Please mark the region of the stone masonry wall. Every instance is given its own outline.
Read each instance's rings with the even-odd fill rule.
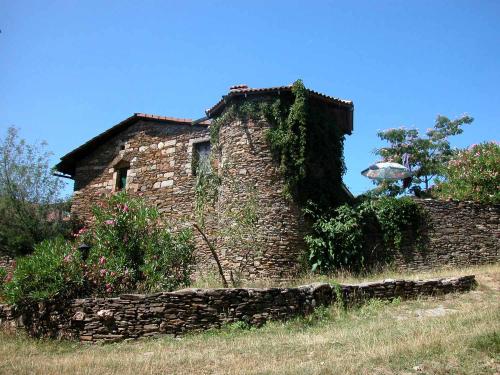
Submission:
[[[78,162],[75,173],[75,189],[72,206],[72,215],[84,221],[91,220],[91,207],[115,191],[117,170],[120,166],[129,165],[126,190],[129,194],[143,197],[151,204],[156,206],[165,218],[172,224],[182,225],[193,220],[196,178],[192,174],[192,152],[194,143],[209,140],[208,128],[201,126],[193,126],[182,124],[166,124],[153,121],[139,121],[101,145]],[[198,262],[202,264],[211,261],[208,250],[201,239],[197,238],[197,250]],[[211,222],[206,224],[210,228]]]
[[[413,247],[411,235],[400,251],[395,251],[394,265],[399,270],[409,271],[424,270],[445,267],[458,267],[500,262],[500,205],[487,205],[471,202],[445,201],[424,199],[415,200],[428,211],[430,221],[424,237],[425,244],[421,250]]]
[[[454,292],[466,292],[475,286],[475,276],[465,276],[448,279],[433,279],[417,281],[401,280],[387,280],[354,285],[345,285],[335,286],[320,283],[293,288],[240,289],[188,289],[167,293],[159,293],[148,295],[126,294],[116,298],[89,298],[38,304],[19,318],[8,305],[0,305],[0,325],[11,327],[22,324],[31,335],[62,338],[72,338],[87,342],[109,342],[165,334],[179,335],[191,331],[197,331],[219,327],[224,324],[241,321],[259,327],[269,320],[285,320],[290,318],[310,314],[316,306],[332,304],[342,298],[341,302],[347,306],[358,303],[370,298],[389,300],[399,297],[404,299],[413,298],[423,295],[437,295]]]
[[[236,271],[243,278],[286,278],[297,274],[301,269],[300,257],[303,256],[306,246],[303,239],[306,227],[299,208],[294,203],[287,200],[283,194],[284,182],[279,170],[279,165],[273,158],[266,136],[270,126],[266,121],[237,120],[220,128],[218,156],[220,158],[219,171],[221,182],[218,204],[218,228],[230,228],[222,232],[218,244],[224,264],[229,268]],[[244,223],[253,216],[255,221],[250,224]]]

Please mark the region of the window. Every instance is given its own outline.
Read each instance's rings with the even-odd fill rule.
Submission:
[[[117,173],[116,186],[116,190],[122,190],[126,188],[127,178],[127,173],[129,169],[129,167],[123,167],[118,169]]]
[[[193,175],[196,175],[198,171],[210,172],[211,168],[210,161],[210,154],[211,146],[209,141],[204,141],[206,142],[201,142],[193,144],[193,150],[192,169]]]

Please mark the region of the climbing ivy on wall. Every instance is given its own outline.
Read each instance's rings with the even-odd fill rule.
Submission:
[[[237,121],[256,121],[265,120],[271,125],[267,133],[267,140],[274,155],[279,164],[280,170],[285,182],[284,193],[287,198],[293,199],[302,206],[307,202],[312,201],[321,206],[330,207],[344,202],[341,187],[342,176],[345,171],[343,152],[344,137],[333,118],[327,114],[320,104],[310,102],[308,90],[304,86],[302,80],[298,80],[292,85],[292,96],[283,95],[278,99],[261,98],[254,100],[235,101],[227,107],[221,115],[213,120],[210,127],[211,142],[216,152],[219,141],[219,135],[221,127]]]

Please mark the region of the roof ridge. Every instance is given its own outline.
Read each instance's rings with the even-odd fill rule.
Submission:
[[[293,83],[289,85],[259,88],[244,87],[244,85],[238,85],[242,87],[230,89],[228,93],[222,96],[222,99],[217,102],[216,104],[206,110],[205,112],[209,118],[214,112],[223,107],[227,100],[236,95],[249,94],[267,93],[278,92],[278,93],[282,90],[291,91],[293,87]],[[313,95],[341,105],[344,105],[352,107],[354,103],[350,100],[346,100],[331,96],[306,88],[307,92]]]

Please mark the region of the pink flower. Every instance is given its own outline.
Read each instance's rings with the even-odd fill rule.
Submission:
[[[113,220],[109,219],[111,220],[106,220],[105,223],[107,225],[113,225],[115,224],[115,220]]]
[[[124,204],[122,210],[124,212],[128,212],[129,210],[129,209],[127,204]]]
[[[100,271],[100,275],[103,276],[105,276],[107,272],[107,270],[105,269],[101,269]]]
[[[63,262],[68,263],[72,260],[72,256],[73,255],[69,254],[67,255],[63,258]]]
[[[113,278],[116,274],[115,272],[111,272],[110,274]]]
[[[99,264],[103,265],[104,264],[106,263],[106,258],[103,256],[101,256],[99,260]]]

